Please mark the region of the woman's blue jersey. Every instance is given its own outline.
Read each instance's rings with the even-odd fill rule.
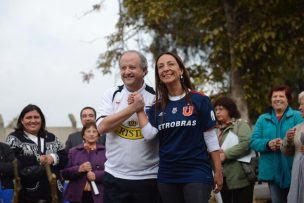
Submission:
[[[159,108],[156,110],[155,105],[152,106],[148,113],[150,124],[159,130],[158,134],[160,142],[160,159],[158,177],[158,181],[164,183],[177,183],[200,182],[208,184],[213,184],[213,178],[210,160],[204,139],[203,132],[207,131],[215,126],[215,118],[213,109],[209,97],[194,91],[189,92],[192,103],[192,105],[187,102],[186,97],[176,101],[169,100],[164,112]]]

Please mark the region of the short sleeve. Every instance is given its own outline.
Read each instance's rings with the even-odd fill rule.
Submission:
[[[103,119],[104,118],[107,116],[112,114],[113,112],[113,93],[114,92],[116,91],[112,88],[105,91],[102,97],[100,104],[97,109],[96,114],[96,121],[97,127]]]
[[[203,130],[204,132],[209,130],[210,129],[215,127],[216,123],[216,121],[213,107],[209,98],[210,97],[204,96],[203,95],[201,104],[198,110],[198,114],[202,122]]]
[[[155,104],[150,107],[152,108],[147,109],[146,112],[147,115],[150,123],[153,127],[158,128],[157,126],[157,122],[155,114],[156,113],[155,110]]]

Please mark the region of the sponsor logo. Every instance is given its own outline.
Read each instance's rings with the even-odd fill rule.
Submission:
[[[186,116],[191,116],[193,113],[193,106],[187,105],[188,106],[184,106],[183,109],[183,115]]]
[[[196,120],[191,120],[185,121],[187,120],[183,120],[181,121],[169,122],[158,125],[158,130],[161,130],[171,128],[183,126],[196,126]]]
[[[142,133],[140,128],[133,128],[127,127],[123,125],[121,125],[113,131],[119,136],[126,139],[130,139],[133,140],[138,139],[142,139],[143,137]]]

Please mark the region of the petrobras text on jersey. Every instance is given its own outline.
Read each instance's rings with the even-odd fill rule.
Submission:
[[[171,128],[185,126],[196,126],[196,120],[191,120],[185,121],[187,120],[181,120],[183,121],[179,121],[169,122],[158,125],[158,130],[161,130]]]

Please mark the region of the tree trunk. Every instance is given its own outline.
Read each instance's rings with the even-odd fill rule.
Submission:
[[[235,5],[235,0],[223,0],[223,2],[225,13],[227,25],[228,37],[229,41],[230,63],[231,67],[230,72],[230,93],[232,98],[234,99],[243,119],[245,119],[249,122],[248,108],[247,103],[245,99],[245,95],[243,87],[243,82],[240,71],[236,64],[236,56],[234,51],[234,47],[236,40],[238,37],[239,29],[237,23],[236,17],[237,15],[237,11]]]

